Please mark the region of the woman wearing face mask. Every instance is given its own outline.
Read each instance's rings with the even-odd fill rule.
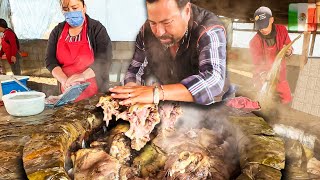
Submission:
[[[61,86],[61,91],[64,92],[69,87],[82,82],[90,82],[89,87],[78,97],[77,101],[93,96],[98,92],[105,92],[108,88],[108,72],[112,56],[112,51],[111,42],[105,27],[100,22],[90,18],[86,13],[86,8],[84,0],[61,0],[61,4],[64,16],[65,16],[65,21],[57,25],[53,30],[50,35],[47,48],[46,59],[46,67],[59,82]]]

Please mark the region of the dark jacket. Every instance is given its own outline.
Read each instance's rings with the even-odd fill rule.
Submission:
[[[199,56],[198,41],[203,32],[208,28],[214,25],[219,25],[223,26],[221,22],[216,15],[199,7],[192,5],[192,15],[188,27],[188,33],[186,37],[184,37],[184,43],[181,44],[174,60],[173,59],[169,51],[164,49],[163,45],[160,42],[153,34],[149,23],[145,23],[144,37],[144,41],[146,50],[145,50],[148,61],[147,71],[146,75],[151,72],[157,77],[165,84],[177,83],[189,76],[199,73]]]
[[[199,63],[200,57],[199,57],[201,48],[199,46],[203,47],[200,41],[201,37],[208,31],[216,27],[224,29],[222,23],[215,14],[192,4],[192,11],[191,18],[188,25],[188,32],[182,40],[181,39],[180,45],[175,58],[172,57],[169,50],[164,48],[160,41],[155,37],[148,22],[145,23],[143,33],[144,31],[143,39],[145,47],[146,59],[149,61],[143,79],[151,75],[153,75],[160,80],[161,83],[166,84],[172,84],[180,82],[186,78],[194,75],[199,74],[201,66]],[[227,78],[226,69],[221,73],[221,75],[225,81],[224,86],[219,94],[214,98],[214,102],[221,101],[222,97],[229,87],[229,83]],[[199,98],[194,96],[197,103],[202,103],[206,104],[213,103],[204,100],[206,96],[202,96],[202,92]],[[189,83],[183,83],[187,88]]]
[[[105,27],[98,21],[90,18],[87,14],[86,16],[88,25],[87,30],[90,43],[93,49],[95,58],[94,63],[91,67],[95,73],[99,89],[99,92],[106,92],[108,88],[109,80],[109,70],[112,58],[112,46],[111,41]],[[59,38],[63,30],[64,26],[66,22],[65,21],[58,24],[53,30],[50,35],[47,47],[46,59],[45,60],[47,69],[51,72],[56,66],[61,66],[58,61],[56,57],[56,53],[57,45]]]

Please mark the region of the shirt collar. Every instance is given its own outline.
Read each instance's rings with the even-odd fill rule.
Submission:
[[[191,8],[191,13],[190,18],[189,20],[187,29],[184,35],[180,41],[179,42],[179,46],[182,47],[178,49],[183,49],[185,50],[189,48],[191,36],[191,32],[193,25],[193,15],[192,10]]]

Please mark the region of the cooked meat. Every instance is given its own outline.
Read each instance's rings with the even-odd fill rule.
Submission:
[[[228,153],[232,153],[230,145],[222,139],[222,137],[207,129],[196,130],[194,129],[186,133],[178,132],[172,133],[167,137],[161,134],[152,141],[153,144],[158,147],[168,155],[168,159],[165,164],[165,170],[167,173],[166,179],[229,179],[235,168],[235,164],[232,160],[232,157],[226,154]]]
[[[107,154],[104,150],[100,149],[82,149],[77,151],[74,159],[74,179],[77,180],[77,179],[82,180],[86,179],[103,180],[125,180],[136,176],[135,170],[126,166],[120,164],[118,160]]]
[[[155,126],[160,122],[160,117],[157,109],[154,104],[140,104],[134,105],[128,108],[122,108],[118,103],[118,101],[112,99],[111,96],[101,97],[99,102],[96,106],[101,106],[104,110],[104,119],[108,124],[109,120],[112,120],[112,115],[115,115],[116,120],[121,119],[129,121],[130,125],[129,130],[124,134],[131,139],[131,147],[138,151],[145,146],[145,145],[150,139],[149,135],[153,130]]]
[[[74,180],[81,179],[119,179],[119,171],[121,166],[119,162],[114,158],[101,149],[82,149],[78,151],[77,151],[75,156],[74,167]]]
[[[109,154],[117,159],[122,164],[129,165],[129,161],[131,160],[131,154],[130,141],[128,137],[124,137],[126,136],[123,134],[117,134],[113,136],[113,140],[111,144],[110,143]]]
[[[107,133],[100,135],[96,141],[93,141],[90,145],[91,148],[100,148],[104,150],[109,153],[112,157],[116,158],[121,164],[129,165],[129,161],[131,160],[131,156],[130,139],[123,134],[128,131],[130,125],[126,123],[122,123],[117,125],[117,126],[113,128]]]
[[[307,166],[307,172],[315,175],[320,176],[320,161],[315,158],[312,158],[308,161]]]
[[[109,121],[112,120],[112,115],[116,115],[116,116],[120,113],[119,110],[120,106],[117,100],[114,99],[110,96],[101,96],[97,105],[95,106],[100,107],[104,110],[104,119],[102,120],[106,121],[106,125],[108,126],[109,125]]]
[[[182,113],[182,110],[178,103],[166,102],[159,106],[159,112],[161,120],[161,129],[164,131],[170,131],[174,130],[174,126],[176,122]]]
[[[160,171],[163,170],[164,165],[167,158],[162,152],[160,152],[154,147],[150,145],[146,145],[141,151],[140,155],[135,158],[133,162],[133,167],[135,167],[138,171],[140,176],[144,178],[153,178],[160,179],[162,178],[157,178]]]

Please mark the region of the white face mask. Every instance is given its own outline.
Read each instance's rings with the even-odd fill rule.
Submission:
[[[0,37],[1,39],[4,35],[4,33],[2,32],[0,32]]]

